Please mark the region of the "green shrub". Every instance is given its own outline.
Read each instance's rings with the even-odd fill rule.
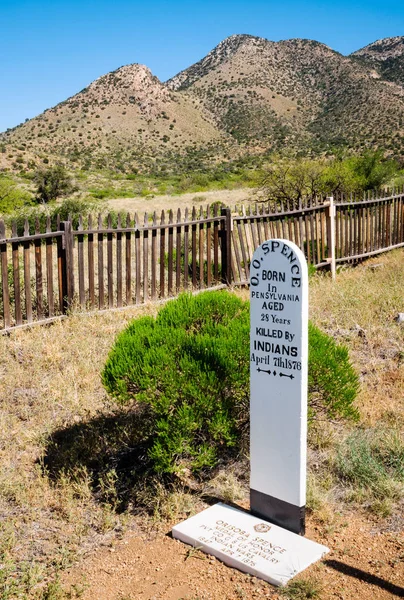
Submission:
[[[144,438],[150,441],[149,455],[157,473],[180,473],[189,469],[194,472],[214,466],[219,460],[247,450],[249,423],[249,304],[225,291],[221,292],[207,292],[196,296],[184,295],[166,305],[155,318],[145,317],[134,321],[118,337],[106,363],[102,376],[105,387],[120,403],[135,402],[143,413],[138,417],[144,421]],[[315,401],[313,412],[320,406],[322,383],[327,380],[323,398],[324,410],[335,416],[352,416],[356,414],[351,405],[357,389],[357,382],[346,354],[341,354],[342,368],[352,373],[353,391],[346,385],[343,391],[345,402],[338,389],[339,365],[335,375],[327,366],[328,360],[335,369],[334,359],[335,343],[331,340],[330,344],[319,346],[314,357],[323,349],[322,362],[315,363],[315,372],[310,383]],[[331,378],[335,386],[328,385]]]
[[[309,278],[312,277],[318,272],[316,268],[312,263],[308,263],[308,274]]]
[[[77,198],[69,199],[69,198],[58,204],[51,204],[44,206],[42,210],[37,207],[27,206],[15,211],[8,216],[7,220],[7,224],[10,228],[14,222],[17,224],[17,232],[20,236],[24,235],[24,231],[25,221],[28,220],[30,235],[35,232],[36,221],[38,220],[41,233],[45,231],[47,217],[50,216],[52,229],[56,231],[57,218],[59,214],[61,221],[68,220],[69,216],[72,219],[73,227],[77,228],[80,214],[86,222],[89,213],[94,214],[99,211],[101,206],[100,202],[90,199],[84,200]]]
[[[288,585],[281,589],[281,596],[289,600],[303,600],[314,599],[320,597],[321,593],[321,587],[317,581],[313,579],[307,579],[303,580],[295,580],[291,581]]]
[[[17,183],[10,177],[0,175],[0,214],[7,214],[25,205],[33,204],[33,198],[31,194],[17,185]]]
[[[73,228],[77,229],[79,221],[80,214],[86,222],[90,213],[94,215],[102,208],[102,204],[98,201],[89,198],[85,199],[75,198],[68,198],[59,204],[53,206],[50,212],[52,223],[56,224],[58,214],[61,221],[66,221],[71,217]]]
[[[71,193],[77,190],[64,166],[60,164],[57,164],[46,169],[40,169],[35,174],[34,180],[37,186],[37,197],[39,202],[46,203],[53,201],[60,197],[66,196]]]
[[[93,188],[89,189],[90,195],[98,200],[114,199],[119,198],[130,198],[134,196],[134,189],[108,187],[109,188]]]
[[[28,220],[30,234],[34,234],[37,220],[39,221],[40,231],[45,231],[46,219],[49,213],[48,207],[44,210],[39,210],[37,206],[25,206],[16,210],[15,210],[7,216],[6,223],[10,229],[15,222],[17,226],[17,234],[22,237],[24,234],[25,221]]]
[[[321,412],[330,418],[341,416],[357,420],[359,415],[353,403],[359,390],[359,378],[349,362],[348,349],[343,345],[337,345],[333,338],[320,330],[309,322],[309,356],[308,385],[310,397],[309,402],[309,420]]]
[[[243,344],[248,331],[248,308],[233,295],[208,293],[196,297],[185,295],[166,305],[155,320],[148,317],[133,322],[119,337],[104,370],[103,381],[109,391],[122,403],[134,399],[151,409],[153,419],[145,419],[146,435],[153,437],[154,441],[150,453],[158,472],[177,472],[186,466],[195,471],[215,464],[219,448],[230,448],[236,444],[238,432],[248,418],[248,388],[244,384],[248,379],[248,361],[244,359]]]

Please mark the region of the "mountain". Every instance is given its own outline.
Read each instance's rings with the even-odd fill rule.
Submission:
[[[97,79],[81,92],[23,124],[3,134],[1,141],[14,147],[16,164],[23,159],[36,162],[56,156],[68,162],[89,168],[109,167],[119,170],[132,170],[139,167],[152,168],[158,162],[160,166],[177,160],[179,155],[190,154],[197,148],[203,147],[207,155],[214,155],[232,140],[215,126],[211,115],[206,112],[199,102],[185,94],[177,94],[164,85],[144,65],[132,64],[120,68]]]
[[[353,53],[351,56],[360,59],[366,65],[374,69],[378,76],[383,79],[394,82],[404,87],[404,36],[398,36],[379,40]]]
[[[333,146],[346,145],[358,149],[366,145],[392,148],[392,136],[403,133],[404,105],[402,87],[377,77],[369,66],[351,57],[345,57],[323,44],[309,40],[295,39],[277,42],[246,35],[238,35],[225,39],[202,60],[174,77],[167,84],[170,89],[190,94],[202,101],[205,108],[214,115],[218,126],[238,140],[265,147],[286,145],[324,150]]]
[[[404,92],[403,71],[404,37],[380,40],[346,57],[325,45],[311,40],[297,39],[275,42],[246,34],[231,36],[220,43],[200,61],[181,72],[165,83],[160,82],[147,67],[137,64],[127,65],[99,78],[73,97],[12,130],[0,135],[0,168],[28,169],[56,159],[88,169],[108,167],[120,171],[197,169],[243,155],[286,149],[296,152],[327,152],[341,146],[359,150],[368,147],[383,148],[393,155],[404,155]]]

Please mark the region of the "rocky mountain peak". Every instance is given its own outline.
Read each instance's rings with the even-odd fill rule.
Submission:
[[[205,75],[209,72],[217,68],[230,58],[243,46],[247,44],[252,46],[267,43],[267,40],[247,34],[235,34],[226,38],[222,41],[201,60],[190,67],[182,71],[166,82],[168,88],[174,90],[183,90],[191,86],[197,80]]]
[[[378,40],[354,52],[351,56],[360,56],[370,58],[377,61],[385,61],[392,58],[397,58],[404,55],[404,36],[397,36]]]
[[[152,103],[156,101],[160,102],[169,101],[171,97],[170,91],[161,83],[157,77],[153,75],[148,67],[135,63],[124,66],[97,79],[78,95],[71,100],[77,101],[79,95],[85,95],[87,100],[112,103],[130,103],[140,105]]]
[[[374,69],[378,76],[383,79],[397,84],[404,87],[404,36],[397,36],[388,38],[381,39],[353,53],[351,56],[357,59],[373,69]]]

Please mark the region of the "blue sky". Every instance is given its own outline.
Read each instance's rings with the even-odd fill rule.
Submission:
[[[347,54],[381,38],[404,34],[404,0],[335,0],[331,2],[316,0],[299,1],[245,0],[168,1],[108,0],[0,0],[1,29],[0,42],[0,131],[18,124],[78,92],[96,78],[123,65],[136,62],[146,64],[157,77],[164,81],[203,57],[224,38],[234,33],[248,33],[276,41],[295,37],[313,39],[325,43],[343,54]]]

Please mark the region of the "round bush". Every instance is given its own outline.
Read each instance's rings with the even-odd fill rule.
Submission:
[[[218,461],[248,450],[249,412],[249,305],[227,291],[219,292],[207,292],[194,296],[185,294],[165,305],[156,318],[146,317],[135,320],[118,336],[104,369],[102,378],[107,391],[120,403],[135,403],[143,409],[140,415],[145,440],[149,440],[149,454],[156,472],[163,473],[197,472],[216,465]],[[309,402],[311,418],[320,410],[332,416],[355,417],[357,412],[352,406],[358,387],[358,379],[349,361],[347,351],[337,346],[333,340],[311,325],[309,332]]]

